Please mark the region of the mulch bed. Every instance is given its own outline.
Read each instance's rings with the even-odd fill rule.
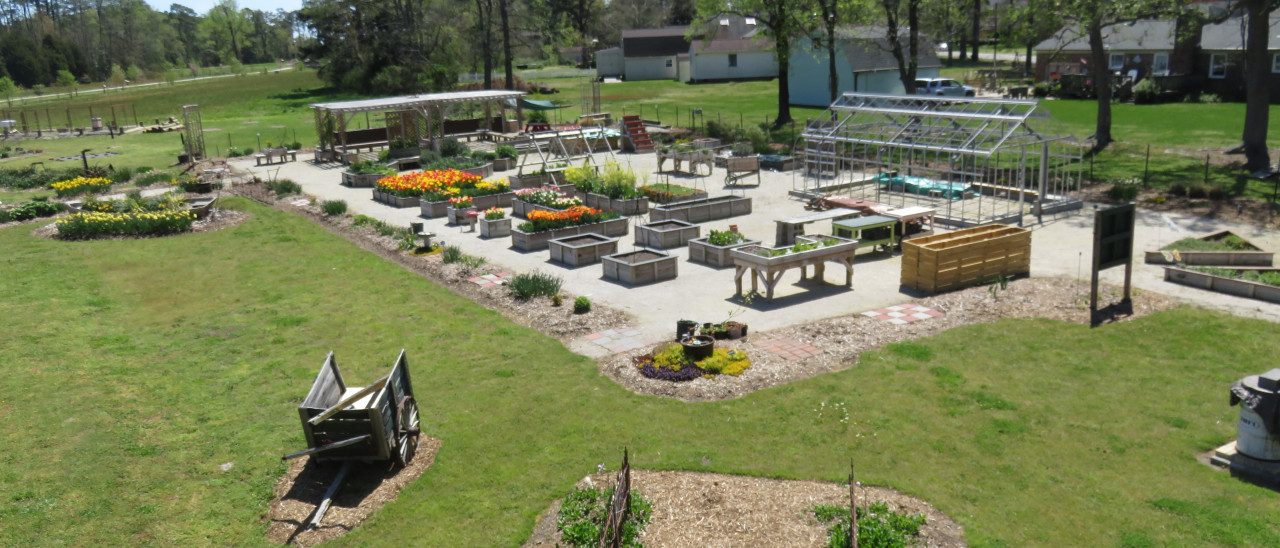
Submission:
[[[329,486],[341,467],[340,463],[315,463],[308,457],[302,457],[292,462],[287,472],[279,481],[274,490],[276,494],[264,519],[269,522],[267,536],[272,542],[296,546],[313,546],[343,535],[356,527],[382,506],[396,499],[401,490],[431,466],[442,443],[439,439],[422,437],[415,456],[406,467],[401,468],[390,462],[358,463],[354,465],[335,496],[319,527],[312,529],[306,528]]]
[[[644,528],[640,541],[647,546],[705,548],[757,546],[822,547],[827,545],[826,526],[813,519],[811,509],[814,505],[825,504],[849,507],[849,486],[834,483],[774,479],[698,472],[632,470],[632,485],[653,504],[652,521]],[[927,521],[921,528],[918,546],[957,548],[966,546],[961,526],[928,503],[883,487],[861,486],[857,490],[859,507],[874,502],[886,502],[891,511],[912,515],[924,513]],[[555,522],[561,501],[557,501],[541,514],[532,536],[523,546],[527,548],[559,546],[560,537]],[[577,487],[586,487],[588,483],[607,489],[617,481],[614,472],[591,475],[579,482]]]

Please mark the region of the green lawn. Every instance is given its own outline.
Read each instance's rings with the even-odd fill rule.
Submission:
[[[334,349],[349,381],[362,385],[383,374],[400,349],[406,348],[427,434],[444,439],[435,464],[389,505],[336,546],[514,546],[528,537],[536,514],[602,461],[615,467],[624,445],[638,468],[700,470],[785,478],[838,480],[852,458],[863,482],[894,487],[928,500],[964,524],[972,546],[1275,546],[1280,537],[1273,525],[1280,498],[1196,462],[1196,454],[1233,438],[1236,410],[1225,405],[1230,381],[1266,368],[1280,349],[1272,324],[1188,308],[1098,329],[1047,321],[1009,321],[952,330],[942,335],[863,355],[857,367],[724,402],[694,404],[630,394],[598,374],[593,362],[294,216],[235,199],[253,218],[239,226],[213,233],[131,241],[63,242],[33,238],[30,224],[0,230],[0,306],[3,310],[0,397],[0,545],[265,545],[263,514],[283,465],[278,456],[304,446],[295,412],[326,352]],[[841,402],[851,411],[847,424],[814,410]]]

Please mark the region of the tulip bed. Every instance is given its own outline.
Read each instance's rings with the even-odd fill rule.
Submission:
[[[189,231],[196,217],[194,213],[186,210],[162,210],[158,211],[126,212],[122,213],[88,212],[71,215],[57,221],[56,226],[60,237],[71,239],[81,239],[105,236],[144,236],[169,234]]]
[[[578,205],[562,211],[548,211],[536,210],[528,213],[529,221],[519,225],[519,230],[531,233],[605,221],[618,218],[619,214],[612,212],[606,212],[596,209]]]
[[[56,193],[58,197],[64,197],[75,196],[87,193],[96,193],[103,192],[109,189],[112,183],[110,179],[98,177],[86,178],[88,177],[78,177],[71,179],[52,183],[50,186]]]
[[[479,176],[453,169],[414,172],[386,177],[378,180],[376,184],[378,189],[399,197],[420,197],[428,201],[441,201],[460,196],[470,197],[504,193],[511,189],[506,179],[484,180]]]

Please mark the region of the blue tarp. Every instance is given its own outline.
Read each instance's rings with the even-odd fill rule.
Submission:
[[[930,191],[938,191],[945,197],[951,199],[959,199],[963,197],[964,192],[971,189],[971,185],[964,183],[951,183],[937,182],[926,178],[910,176],[894,176],[883,172],[877,178],[881,186],[888,189],[926,196],[930,195]]]

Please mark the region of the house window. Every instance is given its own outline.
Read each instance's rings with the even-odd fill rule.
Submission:
[[[1169,74],[1169,59],[1168,54],[1158,53],[1153,56],[1152,65],[1152,74],[1163,76]]]
[[[1280,54],[1276,54],[1278,55],[1273,55],[1273,59],[1272,72],[1275,73],[1280,73]]]
[[[1209,64],[1209,73],[1208,75],[1210,78],[1221,79],[1226,77],[1226,56],[1222,54],[1211,54]]]
[[[1122,70],[1124,63],[1124,54],[1120,53],[1114,53],[1109,56],[1109,64],[1108,66],[1109,70]]]
[[[665,67],[669,68],[673,66],[673,61],[669,58],[665,60]]]
[[[738,66],[738,58],[737,54],[728,54],[728,66],[732,68]]]

